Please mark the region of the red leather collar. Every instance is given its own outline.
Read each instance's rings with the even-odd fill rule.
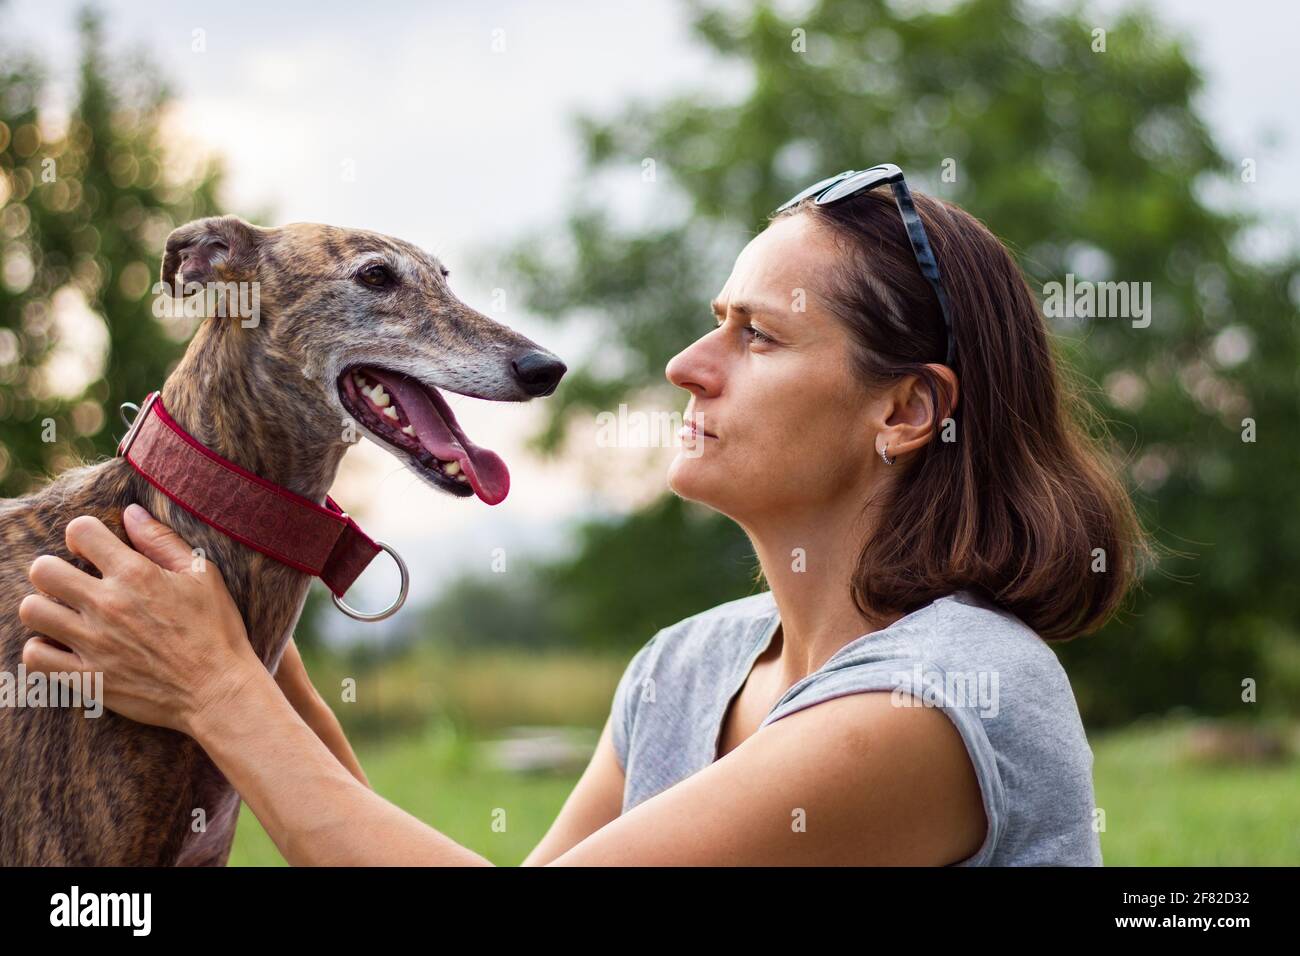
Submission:
[[[165,411],[159,391],[151,392],[118,447],[118,453],[153,486],[191,514],[230,537],[286,565],[320,578],[337,598],[341,597],[381,549],[328,495],[324,507],[248,471],[209,449],[188,433]]]

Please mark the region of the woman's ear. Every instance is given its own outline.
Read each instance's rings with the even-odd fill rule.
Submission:
[[[174,229],[166,240],[161,269],[161,281],[177,298],[183,290],[180,286],[192,283],[231,282],[250,280],[255,277],[258,247],[269,230],[248,223],[236,216],[230,215],[196,220]]]
[[[959,388],[956,376],[947,366],[928,364],[927,369],[933,374],[933,378],[915,374],[903,375],[887,393],[891,403],[876,441],[878,452],[887,441],[890,458],[918,450],[931,440],[936,431],[942,432],[944,420],[952,415],[958,402]]]
[[[951,417],[955,412],[959,403],[960,395],[960,383],[954,371],[949,366],[938,364],[930,364],[926,366],[936,376],[939,393],[938,397],[940,405],[936,412],[940,419]]]

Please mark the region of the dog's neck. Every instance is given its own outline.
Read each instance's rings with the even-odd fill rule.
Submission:
[[[198,329],[181,361],[161,388],[163,405],[178,424],[209,449],[261,477],[321,504],[324,500],[348,446],[343,440],[343,426],[322,409],[319,394],[311,394],[315,386],[305,378],[301,367],[263,347],[265,330],[241,328],[238,319],[206,319]]]
[[[264,348],[266,330],[240,328],[237,319],[205,319],[180,362],[161,388],[163,405],[181,427],[211,450],[251,472],[318,503],[323,503],[348,445],[343,440],[341,422],[337,426],[299,367]],[[132,477],[131,496],[219,565],[230,594],[243,615],[252,647],[268,667],[274,670],[303,606],[311,579],[305,574],[244,547],[195,518],[136,475]]]

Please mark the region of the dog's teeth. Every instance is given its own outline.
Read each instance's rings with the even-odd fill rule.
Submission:
[[[381,385],[375,385],[371,392],[371,400],[377,405],[381,407],[388,406],[391,400]]]
[[[443,470],[445,474],[452,476],[458,475],[460,471],[460,467],[458,462],[452,461],[453,462],[448,462],[443,465]]]
[[[412,425],[408,425],[402,428],[402,433],[410,436],[414,437],[416,433]]]
[[[460,475],[455,476],[457,481],[463,482],[468,482],[467,476],[463,474],[458,474]]]
[[[395,406],[390,405],[384,408],[383,413],[385,416],[395,421],[400,419]]]

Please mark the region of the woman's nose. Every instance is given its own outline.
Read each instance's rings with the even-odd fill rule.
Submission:
[[[716,357],[712,355],[708,342],[712,336],[706,335],[671,358],[666,367],[665,374],[668,381],[677,386],[695,393],[716,391],[720,378]]]

